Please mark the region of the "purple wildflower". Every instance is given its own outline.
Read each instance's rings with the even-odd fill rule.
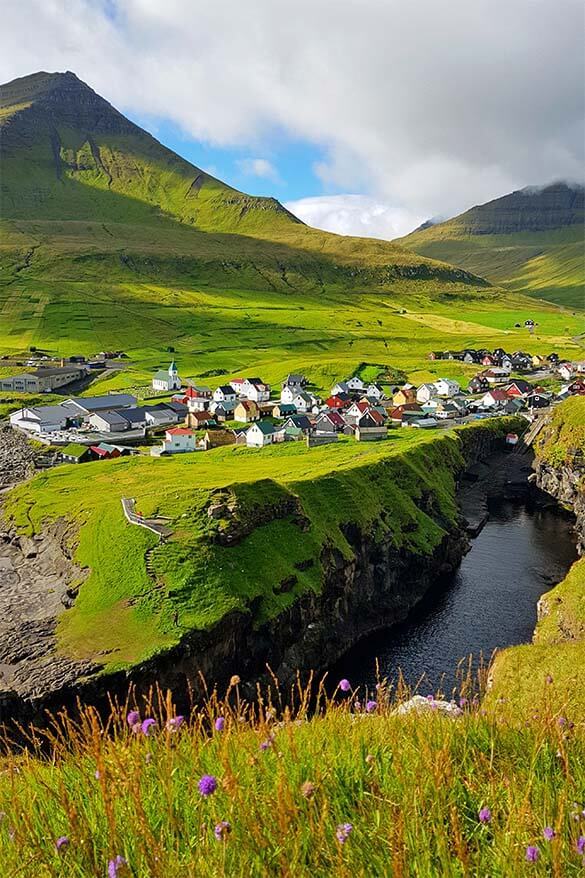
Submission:
[[[200,780],[198,784],[198,788],[202,796],[206,797],[212,795],[216,791],[217,787],[217,780],[214,776],[210,775],[203,775]]]
[[[492,814],[490,808],[485,806],[480,809],[478,816],[479,820],[482,824],[489,824],[492,819]]]
[[[585,836],[580,836],[577,841],[576,844],[576,849],[577,853],[581,855],[585,855]]]
[[[552,839],[556,836],[556,832],[555,831],[552,827],[548,826],[543,829],[543,837],[544,837],[546,841],[552,841]]]
[[[368,700],[366,704],[366,711],[369,713],[375,712],[378,706],[376,701],[374,700]]]
[[[553,679],[552,675],[548,674],[546,677],[546,683],[549,685],[553,683]]]
[[[529,862],[537,862],[540,855],[540,851],[538,847],[534,845],[529,845],[526,849],[525,859]]]
[[[186,717],[180,715],[173,718],[170,718],[167,723],[167,729],[170,731],[177,731],[183,723]]]
[[[260,750],[265,751],[269,749],[273,745],[274,741],[274,735],[270,735],[267,739],[260,743]]]
[[[62,836],[56,839],[55,845],[57,852],[63,852],[69,847],[70,841],[67,836]]]
[[[557,721],[557,722],[560,727],[564,727],[567,723],[567,721],[565,717],[564,716],[560,716]]]
[[[347,840],[349,836],[353,829],[353,824],[347,823],[337,825],[336,833],[336,837],[339,843],[343,845]]]
[[[154,728],[156,725],[156,721],[152,718],[146,718],[141,724],[141,731],[143,735],[147,736],[151,734],[151,731],[154,732]]]
[[[231,831],[231,824],[227,821],[221,821],[214,827],[214,834],[217,841],[225,841],[228,835]]]
[[[225,724],[225,720],[223,716],[220,716],[216,718],[214,725],[215,730],[220,732],[224,730]]]
[[[357,699],[354,703],[354,706],[355,710],[359,712],[360,711],[362,706],[360,701],[358,700]]]
[[[126,718],[127,724],[131,727],[133,727],[140,722],[140,715],[138,711],[134,710],[129,712]]]
[[[339,689],[343,692],[349,692],[351,689],[351,685],[349,680],[345,678],[343,678],[339,683]]]
[[[119,873],[122,868],[127,865],[127,861],[121,855],[117,855],[114,859],[110,860],[108,864],[108,878],[118,878]]]
[[[459,700],[459,707],[462,709],[467,706],[468,702],[468,699],[465,697],[461,697]]]

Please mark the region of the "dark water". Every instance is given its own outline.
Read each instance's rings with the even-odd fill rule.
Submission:
[[[535,508],[504,502],[491,509],[490,518],[456,572],[445,580],[440,593],[426,598],[412,613],[406,622],[367,638],[350,651],[332,670],[332,678],[348,677],[353,685],[373,685],[376,680],[375,662],[378,658],[381,677],[395,678],[399,668],[409,685],[414,687],[424,674],[419,690],[423,695],[442,688],[447,694],[456,683],[456,671],[459,660],[472,654],[476,663],[482,655],[487,660],[496,648],[530,641],[536,622],[536,608],[539,597],[563,578],[576,557],[576,552],[571,519],[555,509]]]

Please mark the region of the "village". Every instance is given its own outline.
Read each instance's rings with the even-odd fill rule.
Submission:
[[[151,386],[162,400],[142,405],[131,393],[110,393],[99,396],[73,396],[56,405],[22,407],[9,416],[11,426],[49,445],[59,447],[62,462],[76,463],[142,453],[156,457],[207,450],[221,446],[243,445],[253,449],[290,441],[304,441],[310,447],[338,441],[341,436],[353,437],[358,442],[384,440],[392,428],[428,430],[460,424],[470,420],[501,415],[524,414],[530,421],[537,410],[545,409],[571,395],[585,395],[585,363],[562,360],[554,352],[545,357],[518,351],[509,354],[500,347],[492,351],[470,349],[429,353],[429,360],[458,360],[481,367],[464,388],[455,380],[444,377],[416,386],[407,382],[401,385],[365,381],[357,374],[334,384],[325,400],[313,392],[304,374],[287,374],[277,392],[259,377],[236,377],[214,388],[181,380],[175,361],[152,376]],[[36,391],[46,381],[51,389],[62,388],[65,376],[76,375],[87,365],[68,361],[45,377],[41,368],[32,374]],[[3,384],[27,381],[29,373],[7,380]],[[561,384],[553,393],[551,383]]]

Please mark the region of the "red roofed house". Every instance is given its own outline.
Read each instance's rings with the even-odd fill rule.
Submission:
[[[489,408],[498,408],[503,406],[511,398],[506,391],[500,388],[494,388],[486,393],[480,400],[482,407]]]
[[[330,396],[325,402],[325,405],[331,410],[342,410],[347,408],[351,401],[349,398],[345,399],[341,397],[341,395]]]
[[[532,385],[528,382],[522,379],[517,379],[505,386],[505,390],[510,397],[521,397],[532,390]]]
[[[196,439],[194,431],[187,427],[174,427],[166,431],[162,447],[162,453],[170,454],[194,451],[196,447]]]
[[[421,406],[416,403],[405,403],[394,408],[389,411],[388,414],[389,419],[395,423],[401,424],[403,420],[405,412],[409,412],[422,415],[423,413]]]
[[[318,415],[315,421],[315,434],[321,434],[326,433],[326,434],[342,432],[346,424],[345,420],[338,411],[332,410],[334,411],[324,412]]]

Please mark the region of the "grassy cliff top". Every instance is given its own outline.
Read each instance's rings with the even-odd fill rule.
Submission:
[[[562,465],[567,462],[572,463],[576,454],[583,461],[585,454],[585,397],[575,396],[566,400],[554,410],[550,423],[546,425],[535,444],[537,458],[541,459],[554,466]]]
[[[337,444],[310,449],[297,442],[256,451],[233,447],[157,460],[145,456],[61,467],[39,475],[12,491],[5,500],[5,517],[23,532],[37,532],[50,522],[64,518],[69,524],[69,541],[76,563],[88,571],[73,608],[62,613],[59,622],[60,649],[74,658],[91,658],[110,667],[130,665],[177,642],[187,630],[209,628],[231,611],[249,612],[252,606],[257,623],[275,616],[309,590],[320,591],[324,575],[323,546],[335,547],[346,559],[355,552],[343,533],[346,523],[391,539],[396,548],[427,555],[439,543],[456,518],[455,475],[461,465],[463,440],[472,431],[488,435],[506,429],[506,421],[496,421],[433,435],[415,430],[393,430],[386,442],[366,444],[343,438]],[[163,517],[174,533],[170,540],[159,545],[154,534],[125,522],[120,498],[135,497],[137,510],[147,517]],[[208,517],[207,508],[219,504],[222,508],[219,518]],[[221,544],[222,534],[236,534],[232,545]]]

